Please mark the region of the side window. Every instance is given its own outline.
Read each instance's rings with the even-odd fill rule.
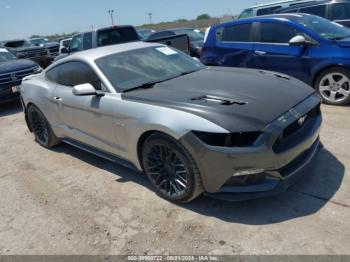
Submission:
[[[299,10],[297,9],[294,9],[290,10],[283,11],[280,13],[299,13]]]
[[[70,52],[74,52],[81,51],[82,49],[82,35],[80,34],[75,36],[74,36],[70,43]]]
[[[273,7],[272,7],[260,9],[257,12],[257,16],[261,16],[270,14],[274,13],[275,10],[282,8],[282,6],[275,6]]]
[[[90,31],[89,33],[85,33],[83,37],[83,48],[84,50],[91,49],[92,47],[92,34]]]
[[[248,10],[244,10],[239,17],[239,19],[241,19],[253,17],[253,9],[246,9]]]
[[[326,5],[315,5],[317,6],[313,6],[302,8],[300,8],[300,13],[305,13],[315,15],[322,17],[326,17]]]
[[[243,24],[231,26],[227,26],[222,29],[222,31],[221,36],[218,35],[219,31],[217,31],[217,38],[219,41],[228,42],[251,42],[251,27],[252,27],[250,23],[246,24]]]
[[[295,36],[301,33],[291,26],[279,23],[260,23],[260,28],[259,32],[260,38],[260,42],[267,43],[289,43],[290,40]]]
[[[97,90],[102,90],[102,84],[100,80],[93,70],[86,64],[82,62],[68,62],[57,66],[47,72],[46,75],[47,79],[62,85],[72,87],[76,85],[84,84],[89,83]]]
[[[350,4],[348,3],[336,3],[332,5],[331,6],[331,20],[343,20],[350,19]]]

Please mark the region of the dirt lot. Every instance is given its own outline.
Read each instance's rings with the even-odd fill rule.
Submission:
[[[276,197],[240,203],[227,203],[203,197],[188,205],[177,206],[161,199],[151,191],[146,178],[139,174],[64,144],[51,151],[42,148],[34,142],[25,125],[19,104],[15,103],[1,106],[0,121],[0,254],[209,254],[350,254],[350,177],[350,107],[333,107],[323,106],[325,122],[322,132],[322,141],[325,147],[319,152],[315,161],[305,178],[285,193]]]

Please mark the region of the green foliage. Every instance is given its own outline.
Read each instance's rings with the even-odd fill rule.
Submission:
[[[199,15],[196,19],[196,20],[200,20],[211,19],[211,16],[207,14],[203,14]]]

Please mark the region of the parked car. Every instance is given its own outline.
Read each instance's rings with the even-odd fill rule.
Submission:
[[[38,46],[47,48],[50,56],[52,58],[54,58],[59,55],[59,46],[60,46],[58,42],[51,42],[47,40],[49,39],[43,38],[32,38],[28,40],[35,46]]]
[[[273,15],[242,20],[214,26],[209,31],[203,50],[201,61],[208,65],[228,66],[254,68],[274,71],[293,76],[314,87],[321,95],[325,103],[337,105],[343,105],[350,102],[350,29],[317,16],[305,14],[285,14],[283,15]],[[282,74],[281,77],[288,78]]]
[[[137,41],[141,41],[137,33],[135,28],[132,26],[114,26],[81,33],[74,35],[70,43],[69,48],[61,50],[62,54],[55,59],[56,61],[65,57],[73,53],[94,48],[111,45],[124,43]],[[188,37],[183,35],[184,36],[176,36],[168,37],[160,39],[147,40],[151,42],[156,42],[163,43],[176,48],[184,52],[188,53],[190,52],[189,48]]]
[[[53,58],[49,56],[48,51],[45,47],[37,47],[30,43],[28,40],[24,39],[20,39],[18,40],[14,40],[4,41],[0,42],[0,47],[6,48],[18,58],[21,59],[30,59],[36,62],[42,66],[42,67],[46,67],[47,66],[52,62]]]
[[[301,5],[296,7],[284,8],[276,10],[276,13],[304,13],[316,15],[338,23],[348,27],[350,27],[350,0],[328,0],[326,1],[322,1],[314,3],[309,3]]]
[[[62,54],[62,49],[68,49],[71,41],[73,39],[71,38],[65,38],[67,39],[63,39],[59,41],[60,45],[59,52],[59,54]]]
[[[20,85],[23,78],[29,75],[38,73],[42,71],[42,68],[36,63],[30,60],[18,59],[11,53],[6,49],[0,47],[0,104],[3,103],[18,99],[19,97],[19,93],[17,87]]]
[[[169,29],[162,31],[160,31],[150,35],[147,40],[151,40],[158,39],[164,37],[166,37],[178,35],[184,35],[184,34],[188,36],[190,40],[190,50],[191,48],[190,54],[191,56],[199,58],[200,56],[203,45],[204,35],[197,30],[193,28],[177,28],[173,29]]]
[[[27,78],[22,84],[21,93],[26,120],[38,143],[43,146],[49,148],[63,142],[143,172],[148,176],[156,192],[163,197],[174,202],[189,202],[204,192],[214,197],[232,200],[241,200],[261,197],[283,191],[304,175],[303,169],[313,159],[319,144],[319,130],[321,125],[320,98],[314,90],[302,82],[292,78],[281,78],[277,75],[256,70],[210,67],[206,67],[191,57],[168,46],[155,43],[133,42],[76,53],[53,64],[39,75]]]
[[[138,29],[136,30],[138,34],[140,39],[143,40],[147,40],[150,35],[156,32],[155,30],[149,29]]]
[[[280,1],[258,5],[255,5],[244,10],[242,12],[238,17],[238,19],[250,18],[253,17],[272,14],[277,10],[283,8],[285,8],[297,6],[300,4],[309,3],[316,3],[321,0],[286,0],[284,1]]]

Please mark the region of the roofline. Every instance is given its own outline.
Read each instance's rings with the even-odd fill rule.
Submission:
[[[307,0],[285,0],[281,1],[277,1],[263,4],[251,6],[251,7],[244,9],[245,10],[254,8],[265,7],[272,5],[282,4],[286,4],[292,2],[296,2],[309,1]],[[319,0],[314,0],[317,1],[321,1]]]

